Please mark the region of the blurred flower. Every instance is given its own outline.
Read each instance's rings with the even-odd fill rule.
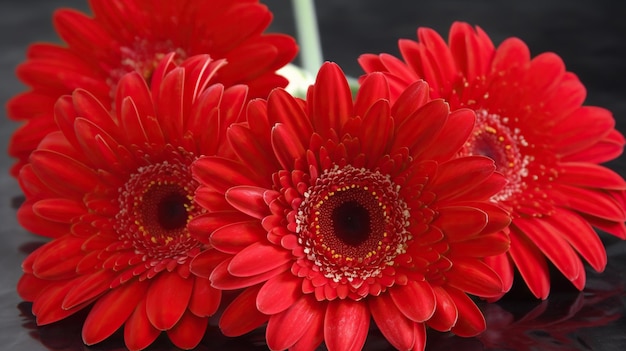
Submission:
[[[287,80],[274,72],[293,59],[298,50],[292,37],[280,34],[262,34],[273,18],[271,12],[256,0],[233,1],[229,0],[188,0],[166,1],[138,0],[89,0],[94,17],[71,9],[58,10],[54,16],[54,26],[66,45],[43,43],[34,44],[29,48],[26,61],[17,68],[17,75],[31,90],[14,97],[7,105],[7,113],[10,118],[26,122],[13,134],[9,147],[10,155],[19,159],[10,172],[15,176],[45,135],[57,129],[53,115],[53,107],[57,98],[78,88],[85,89],[98,98],[106,108],[111,107],[116,85],[124,74],[133,71],[139,72],[148,82],[158,61],[168,52],[176,52],[179,61],[196,54],[209,54],[214,59],[226,59],[229,64],[216,75],[215,80],[226,85],[247,84],[251,97],[265,97],[273,87],[287,85]]]
[[[189,261],[202,251],[219,260],[225,256],[190,236],[186,226],[190,219],[207,211],[192,201],[198,183],[191,178],[190,165],[199,155],[228,154],[222,135],[229,124],[238,120],[246,100],[247,88],[241,85],[225,88],[220,84],[209,85],[218,70],[225,64],[224,60],[211,60],[208,55],[190,57],[177,66],[172,52],[165,57],[154,70],[150,89],[139,72],[127,73],[119,82],[114,102],[117,113],[112,115],[102,102],[86,90],[78,89],[71,95],[60,98],[55,107],[55,115],[60,130],[45,137],[21,171],[19,179],[27,199],[18,212],[19,223],[33,232],[55,238],[29,255],[23,263],[24,274],[17,285],[18,292],[23,299],[34,302],[32,309],[39,325],[45,325],[65,318],[92,304],[82,330],[83,341],[87,344],[99,343],[123,326],[126,345],[133,351],[149,346],[163,330],[177,347],[187,349],[195,347],[204,335],[210,315],[216,313],[221,297],[220,291],[210,286],[209,279],[190,274]]]
[[[364,81],[354,102],[345,75],[336,64],[325,63],[308,93],[306,101],[295,98],[282,89],[275,89],[266,100],[253,100],[248,106],[246,123],[237,123],[228,128],[227,139],[237,157],[203,157],[194,162],[192,173],[200,184],[195,200],[209,211],[189,222],[191,234],[208,239],[214,248],[228,255],[213,271],[214,255],[202,252],[192,260],[192,272],[210,279],[217,289],[245,289],[225,310],[218,324],[227,336],[241,335],[267,323],[266,338],[270,350],[293,349],[313,349],[324,341],[329,350],[360,350],[368,334],[371,317],[394,348],[421,350],[425,344],[425,326],[466,336],[478,334],[485,326],[481,313],[467,294],[488,297],[502,294],[501,280],[483,261],[483,257],[506,252],[509,238],[500,231],[511,222],[506,212],[488,201],[504,184],[504,177],[494,172],[493,160],[480,156],[454,158],[474,126],[475,115],[467,109],[450,113],[444,100],[430,100],[425,82],[412,83],[394,104],[390,104],[388,83],[382,74],[373,74]]]
[[[486,258],[503,279],[507,290],[512,286],[515,265],[532,292],[538,298],[546,298],[550,290],[549,272],[546,257],[580,290],[584,287],[586,276],[579,254],[597,271],[603,270],[607,260],[605,249],[593,227],[606,231],[622,239],[626,238],[624,202],[625,182],[618,174],[598,164],[614,159],[623,152],[624,137],[614,129],[615,122],[611,113],[603,108],[582,105],[586,94],[585,88],[574,74],[566,71],[562,61],[555,53],[544,53],[531,59],[527,46],[518,38],[508,38],[496,49],[484,31],[459,21],[451,26],[448,44],[431,28],[418,28],[418,42],[403,39],[398,42],[403,61],[388,54],[360,56],[359,61],[365,72],[385,72],[392,91],[392,100],[398,97],[405,87],[420,79],[425,79],[430,85],[430,97],[447,99],[452,110],[464,107],[476,110],[477,121],[472,134],[459,155],[487,155],[495,160],[498,171],[507,177],[508,184],[491,199],[512,212],[513,221],[510,227],[511,246],[509,254]]]

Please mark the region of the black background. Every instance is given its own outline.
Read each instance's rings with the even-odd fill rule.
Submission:
[[[619,131],[626,132],[626,11],[619,0],[576,0],[480,1],[446,0],[434,1],[318,0],[317,9],[324,59],[337,62],[347,74],[357,77],[362,73],[356,61],[359,54],[387,52],[398,55],[397,42],[399,38],[415,39],[418,25],[434,28],[445,37],[452,22],[460,20],[482,27],[497,45],[505,38],[515,36],[525,41],[534,56],[545,51],[554,51],[562,57],[569,70],[577,74],[589,90],[586,104],[602,106],[613,111]],[[513,292],[497,304],[484,306],[490,330],[480,338],[463,339],[440,333],[429,333],[428,350],[626,350],[626,320],[623,316],[625,311],[626,243],[602,234],[609,256],[609,263],[604,273],[595,273],[588,269],[588,286],[581,295],[555,273],[551,297],[542,303],[531,298],[523,286],[515,286]],[[15,285],[21,274],[20,263],[33,248],[44,240],[26,232],[16,223],[14,200],[21,192],[15,180],[7,174],[11,161],[4,151],[0,153],[0,350],[106,350],[121,349],[122,343],[119,337],[89,348],[83,346],[80,337],[80,315],[54,325],[37,328],[29,311],[31,305],[21,302],[15,291]],[[59,7],[71,7],[88,11],[86,2],[77,0],[1,0],[0,5],[0,101],[4,105],[11,96],[26,89],[14,76],[15,66],[23,60],[27,46],[34,41],[58,41],[51,23],[52,10]],[[262,330],[235,340],[223,338],[212,328],[197,350],[265,350]],[[275,19],[269,31],[294,34],[294,23],[290,1],[284,0],[263,1],[274,13]],[[10,136],[17,125],[6,119],[4,112],[0,122],[0,140],[5,151]],[[365,348],[372,350],[387,350],[391,347],[373,330]],[[626,177],[626,156],[607,165]],[[166,350],[175,349],[163,338],[150,350]],[[500,340],[491,344],[485,340]]]

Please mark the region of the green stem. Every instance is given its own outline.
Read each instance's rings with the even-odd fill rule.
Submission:
[[[292,0],[295,19],[296,31],[299,44],[301,48],[300,54],[302,66],[306,71],[315,76],[323,62],[323,58],[319,35],[314,0]]]

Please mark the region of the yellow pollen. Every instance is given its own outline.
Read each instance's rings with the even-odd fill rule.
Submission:
[[[496,129],[490,126],[486,126],[485,129],[485,131],[492,134],[496,134],[497,133]]]

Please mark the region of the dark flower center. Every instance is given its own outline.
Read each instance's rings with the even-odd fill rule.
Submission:
[[[325,171],[305,194],[305,198],[300,206],[296,220],[299,240],[308,258],[324,276],[335,281],[358,285],[369,277],[378,277],[386,267],[393,264],[393,260],[406,249],[406,241],[412,238],[407,229],[409,224],[409,213],[406,203],[399,197],[399,188],[386,176],[378,172],[346,166]]]
[[[120,189],[119,202],[120,210],[115,218],[114,226],[120,240],[131,243],[136,252],[145,254],[146,259],[157,259],[185,257],[189,250],[200,245],[197,241],[191,237],[187,229],[187,224],[190,219],[204,211],[193,203],[193,197],[197,184],[192,178],[188,167],[188,163],[174,159],[139,168]]]
[[[508,181],[507,185],[497,194],[492,197],[492,201],[502,201],[507,200],[513,195],[522,191],[525,185],[524,179],[529,173],[528,168],[531,158],[523,154],[523,149],[528,147],[528,143],[518,129],[512,129],[507,126],[509,119],[495,114],[490,114],[484,109],[476,110],[476,123],[472,134],[459,154],[464,156],[471,155],[480,155],[488,157],[494,160],[496,166],[496,170],[505,176]]]
[[[188,209],[192,203],[186,191],[179,184],[162,184],[164,185],[153,186],[147,191],[143,198],[141,214],[142,212],[143,222],[151,224],[154,232],[158,231],[169,232],[184,229],[189,217]]]
[[[362,243],[368,238],[371,231],[370,211],[357,201],[347,201],[334,208],[331,215],[332,224],[336,237],[348,245],[357,246]]]

